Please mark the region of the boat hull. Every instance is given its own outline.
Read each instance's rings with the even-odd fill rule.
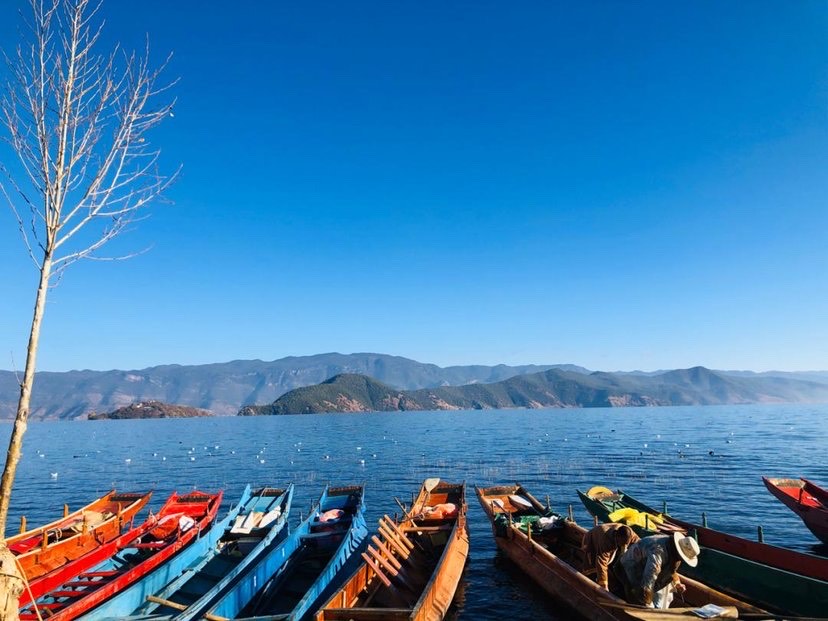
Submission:
[[[48,611],[50,621],[65,621],[76,618],[144,577],[194,540],[214,519],[222,498],[222,493],[210,494],[196,492],[182,496],[174,493],[157,514],[139,527],[50,574],[34,584],[29,591],[37,600],[37,608]],[[20,612],[21,621],[38,619],[35,608],[23,606]],[[180,519],[185,516],[191,520],[192,526],[182,532],[177,527]],[[167,530],[167,525],[175,521],[176,528]]]
[[[368,533],[364,515],[364,486],[326,487],[316,506],[305,521],[295,530],[281,546],[287,555],[277,559],[277,565],[267,569],[271,574],[269,582],[244,611],[243,615],[262,617],[274,616],[283,621],[298,621],[311,610]],[[343,515],[335,521],[323,521],[320,517],[332,511],[342,511]],[[210,613],[223,615],[224,610],[215,609]]]
[[[427,479],[414,503],[398,525],[386,516],[380,520],[380,529],[372,541],[377,547],[362,555],[365,561],[347,581],[323,606],[316,614],[316,621],[349,620],[356,621],[381,619],[389,621],[441,621],[448,611],[460,580],[468,554],[469,540],[466,519],[465,484],[440,483],[430,489]],[[443,507],[447,513],[436,513],[437,507]],[[425,515],[432,507],[436,511]]]
[[[624,620],[631,619],[623,610],[625,602],[600,587],[593,581],[538,543],[518,528],[510,528],[502,529],[495,525],[495,508],[492,504],[492,497],[503,495],[507,496],[518,495],[535,500],[520,486],[502,486],[493,488],[476,488],[478,500],[490,521],[496,544],[503,554],[557,602],[561,603],[582,617],[602,621]],[[615,607],[599,605],[603,601],[615,605]],[[539,510],[540,515],[547,511]]]
[[[563,604],[582,618],[603,620],[616,619],[640,619],[641,608],[633,606],[606,590],[582,573],[584,559],[581,546],[587,531],[572,521],[553,514],[520,485],[477,488],[477,496],[490,522],[499,549],[557,602]],[[684,597],[688,603],[698,607],[708,604],[726,607],[734,614],[738,612],[762,613],[760,609],[702,584],[683,575],[681,580],[687,588]],[[532,526],[521,524],[526,518],[533,520],[540,517],[555,519],[555,527],[533,534]],[[508,500],[516,496],[529,502],[516,509]],[[682,609],[655,612],[660,617],[681,613]]]
[[[161,616],[170,616],[177,621],[200,619],[220,601],[236,605],[225,618],[232,618],[263,585],[266,578],[260,572],[263,558],[267,557],[284,537],[293,495],[293,484],[284,489],[264,488],[251,494],[245,506],[241,508],[239,518],[226,528],[221,540],[192,572],[183,575],[151,599],[149,604],[141,609],[140,613],[146,617]],[[275,517],[264,526],[255,526],[265,522],[270,514]],[[233,597],[227,596],[228,591],[233,592]]]
[[[828,492],[806,479],[778,479],[762,477],[764,483],[769,492],[779,500],[799,517],[808,529],[823,543],[828,544]]]
[[[716,539],[702,539],[710,530],[688,524],[688,532],[697,532],[701,549],[698,566],[694,568],[683,565],[682,573],[742,600],[750,602],[763,609],[782,614],[816,617],[825,616],[825,604],[828,600],[828,582],[752,560],[711,547],[716,544]],[[611,522],[609,514],[620,507],[630,507],[655,513],[653,509],[619,491],[612,500],[600,502],[579,491],[579,496],[589,512],[603,522]],[[640,536],[652,535],[655,531],[633,526]],[[679,524],[670,517],[664,517],[668,528],[680,528]]]
[[[238,504],[232,507],[224,518],[214,524],[198,538],[153,571],[80,617],[84,621],[100,621],[104,619],[118,619],[136,614],[147,602],[149,597],[162,591],[186,572],[197,566],[211,553],[226,530],[236,519],[240,510],[248,500],[251,494],[250,486],[246,486]]]
[[[151,492],[143,494],[126,494],[113,492],[92,504],[62,520],[29,532],[33,535],[27,538],[15,539],[10,548],[18,552],[17,559],[20,568],[30,583],[74,560],[79,558],[121,535],[124,531],[132,528],[132,523],[136,515],[150,500]],[[41,543],[34,547],[27,546],[35,539],[40,539]],[[60,539],[50,540],[53,533],[61,533]]]

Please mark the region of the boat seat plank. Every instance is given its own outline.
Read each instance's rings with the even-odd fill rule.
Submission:
[[[324,619],[327,621],[346,621],[350,620],[359,621],[407,621],[411,613],[411,609],[399,608],[329,608],[324,610]]]
[[[76,598],[84,596],[88,594],[88,590],[65,590],[53,591],[47,594],[48,596],[55,599],[62,598]]]
[[[107,577],[114,576],[120,573],[119,570],[110,570],[106,571],[98,571],[86,572],[79,574],[79,578],[94,577]]]
[[[137,543],[131,545],[130,547],[136,549],[161,549],[169,544],[166,542],[161,541],[157,542]]]

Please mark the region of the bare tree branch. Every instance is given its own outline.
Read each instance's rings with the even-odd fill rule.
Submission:
[[[29,0],[31,11],[25,19],[25,39],[13,54],[2,54],[9,70],[0,101],[0,127],[5,129],[3,140],[16,157],[13,161],[0,161],[0,198],[8,202],[27,253],[40,273],[17,412],[0,485],[0,541],[5,531],[10,498],[29,413],[39,339],[48,291],[58,283],[69,266],[82,259],[123,260],[147,250],[107,258],[97,254],[111,241],[146,216],[146,208],[164,194],[179,172],[166,175],[159,172],[160,150],[149,145],[150,132],[171,114],[175,100],[159,101],[176,82],[163,83],[160,76],[169,63],[169,57],[157,68],[150,67],[148,42],[142,53],[126,53],[119,45],[103,56],[95,49],[102,35],[99,0]]]

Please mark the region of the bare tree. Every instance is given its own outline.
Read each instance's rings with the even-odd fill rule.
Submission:
[[[172,85],[159,83],[166,61],[157,69],[150,68],[148,48],[142,54],[126,53],[118,47],[105,56],[95,51],[103,23],[97,19],[100,0],[28,0],[32,11],[26,22],[24,41],[13,54],[6,54],[9,79],[0,104],[1,121],[8,131],[6,139],[16,157],[12,162],[0,162],[0,190],[11,207],[27,251],[39,275],[38,284],[17,411],[0,485],[0,540],[5,532],[11,493],[28,420],[40,332],[48,291],[58,282],[67,266],[81,259],[119,259],[100,255],[101,248],[143,215],[144,209],[166,189],[176,175],[162,175],[156,170],[160,151],[149,146],[146,133],[172,113],[173,100],[157,105],[158,96]]]

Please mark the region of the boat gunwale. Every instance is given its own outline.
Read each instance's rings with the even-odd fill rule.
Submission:
[[[199,521],[188,530],[178,534],[175,539],[134,565],[124,565],[126,570],[121,572],[113,579],[107,581],[53,614],[48,619],[59,621],[68,615],[74,618],[90,611],[99,604],[121,591],[131,587],[175,554],[201,535],[215,519],[223,497],[223,489],[213,494],[203,493],[204,514]],[[113,548],[112,552],[91,565],[72,575],[78,575],[87,571],[93,571],[100,566],[112,560],[115,555],[134,548],[134,542],[157,526],[157,522],[148,519],[144,523],[105,545]],[[174,511],[176,505],[184,504],[195,505],[196,503],[191,493],[180,495],[174,491],[156,514],[156,518],[164,514],[166,510]],[[59,588],[71,576],[67,575],[52,591]],[[48,592],[38,597],[49,597]]]

